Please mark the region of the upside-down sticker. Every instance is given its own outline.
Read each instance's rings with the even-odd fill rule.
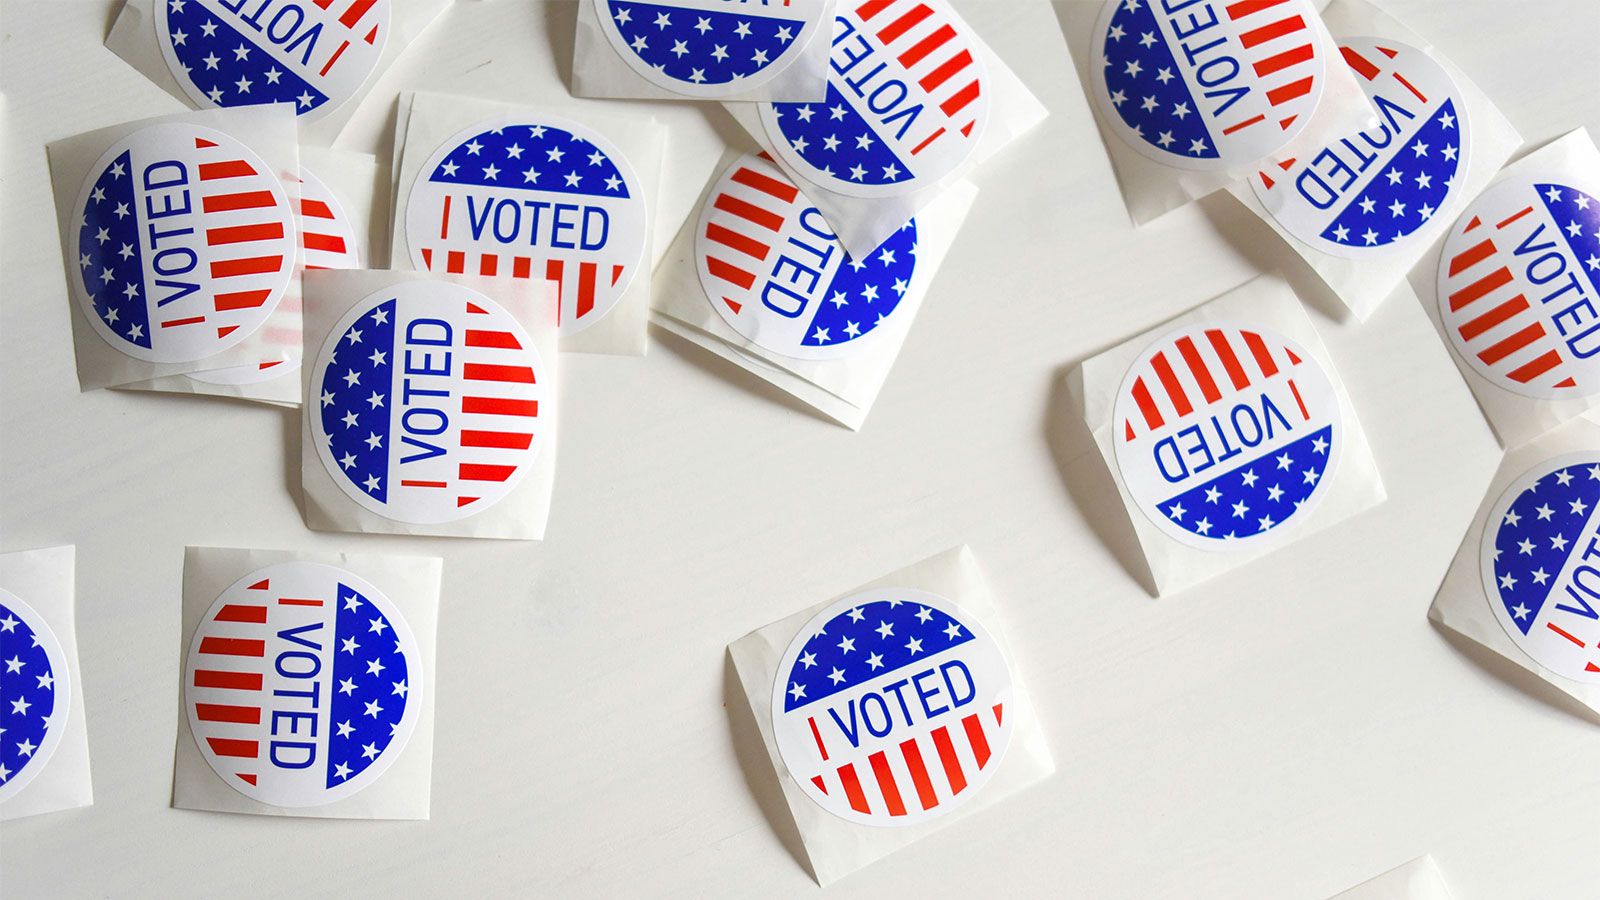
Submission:
[[[674,0],[667,2],[635,2],[631,0],[593,0],[597,16],[611,45],[632,70],[655,85],[690,97],[711,98],[726,97],[754,90],[783,72],[823,30],[821,0],[786,0],[781,5],[758,0]]]

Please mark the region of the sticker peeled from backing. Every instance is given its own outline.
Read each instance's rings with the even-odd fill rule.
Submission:
[[[61,645],[38,613],[13,594],[0,587],[0,803],[18,793],[44,769],[62,738],[70,711],[71,677]]]
[[[976,39],[942,0],[843,0],[834,26],[826,100],[819,102],[763,103],[761,116],[767,136],[781,159],[813,184],[843,194],[867,198],[900,195],[931,186],[957,169],[973,152],[987,123],[994,88],[985,71]]]
[[[421,170],[406,203],[406,234],[413,266],[420,270],[553,281],[559,285],[561,334],[570,336],[596,323],[617,304],[642,266],[649,218],[641,184],[623,155],[606,138],[578,123],[546,116],[534,122],[514,115],[477,124],[445,142]]]
[[[511,492],[539,454],[541,402],[548,402],[547,372],[530,338],[510,313],[473,289],[443,282],[406,281],[374,293],[352,307],[329,334],[312,372],[310,418],[318,453],[330,476],[350,498],[374,513],[403,523],[434,524],[458,520],[488,509]]]
[[[332,566],[299,561],[266,566],[235,582],[211,605],[194,633],[184,676],[184,708],[198,748],[219,777],[246,797],[275,806],[297,808],[327,804],[355,794],[377,780],[402,752],[419,718],[424,685],[421,653],[406,621],[388,598],[361,577]]]
[[[1495,616],[1514,643],[1543,668],[1563,678],[1600,685],[1600,453],[1568,455],[1542,463],[1510,486],[1492,509],[1486,524],[1480,556],[1483,584]]]
[[[1323,94],[1329,62],[1312,26],[1319,16],[1310,0],[1275,0],[1271,2],[1224,2],[1220,0],[1112,0],[1106,4],[1094,33],[1091,66],[1094,98],[1111,130],[1142,155],[1162,164],[1193,170],[1221,170],[1257,162],[1284,147],[1306,127]]]
[[[752,342],[783,356],[811,359],[833,358],[856,348],[894,313],[912,285],[916,267],[917,224],[912,219],[874,250],[860,259],[851,259],[818,209],[769,160],[748,154],[727,169],[707,197],[696,238],[696,264],[707,298],[729,325]]]
[[[389,32],[391,3],[385,0],[155,0],[155,18],[158,42],[171,72],[186,93],[199,107],[230,107],[282,102],[293,103],[298,115],[317,120],[355,95],[377,67]]]
[[[629,0],[593,0],[601,27],[614,49],[633,71],[659,87],[691,97],[718,99],[755,90],[785,70],[822,31],[822,0],[788,0],[780,5],[752,0],[676,0],[648,3]]]
[[[773,734],[786,768],[804,793],[829,812],[854,823],[878,826],[914,825],[938,817],[968,801],[994,776],[1013,734],[1012,677],[1001,648],[972,616],[942,596],[914,589],[879,588],[863,591],[828,606],[803,627],[781,659],[773,695]]]
[[[1600,313],[1595,305],[1600,294],[1600,195],[1555,179],[1513,177],[1488,189],[1466,209],[1446,240],[1438,274],[1440,318],[1455,349],[1479,375],[1501,388],[1534,399],[1586,398],[1600,389]]]
[[[1255,195],[1281,226],[1301,241],[1323,252],[1355,259],[1403,242],[1459,199],[1469,145],[1467,110],[1459,89],[1442,66],[1424,51],[1385,38],[1353,37],[1340,42],[1343,56],[1379,114],[1379,125],[1296,159],[1283,160],[1250,179]]]
[[[107,343],[127,355],[153,363],[181,363],[202,359],[236,346],[263,324],[279,301],[295,272],[297,235],[295,216],[283,187],[267,165],[243,143],[217,130],[181,123],[149,125],[117,141],[93,167],[76,206],[74,238],[78,273],[72,285],[88,321]]]
[[[1289,339],[1267,330],[1226,325],[1194,325],[1181,328],[1152,343],[1131,367],[1117,396],[1114,413],[1116,463],[1135,504],[1163,533],[1193,548],[1226,551],[1258,546],[1280,536],[1285,523],[1307,519],[1334,473],[1343,435],[1339,402],[1329,377],[1315,358]]]

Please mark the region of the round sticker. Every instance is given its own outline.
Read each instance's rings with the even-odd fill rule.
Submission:
[[[359,246],[353,223],[330,189],[303,165],[301,169],[300,232],[306,269],[362,269]],[[298,315],[292,323],[268,324],[263,334],[264,344],[283,347],[285,356],[254,364],[190,373],[188,377],[201,382],[220,385],[245,385],[273,380],[299,371],[302,339]],[[278,313],[300,313],[299,302],[286,300],[278,305]]]
[[[251,799],[281,807],[309,807],[334,802],[360,791],[379,778],[402,752],[420,714],[424,672],[417,643],[399,610],[371,584],[348,571],[324,564],[289,562],[261,568],[231,585],[212,605],[197,628],[186,659],[184,708],[201,754],[225,782]]]
[[[94,166],[75,207],[79,277],[71,281],[88,320],[102,339],[129,356],[158,364],[201,360],[236,345],[255,331],[270,315],[294,274],[296,225],[287,196],[271,169],[244,144],[221,132],[190,124],[169,123],[147,126],[116,142]]]
[[[155,15],[158,43],[173,75],[188,96],[200,107],[230,107],[272,103],[293,103],[298,114],[312,120],[323,117],[358,92],[379,63],[390,28],[390,0],[171,0],[156,0]]]
[[[1284,229],[1321,252],[1355,258],[1402,241],[1436,218],[1439,211],[1455,203],[1462,192],[1456,175],[1464,168],[1468,141],[1466,107],[1453,80],[1428,53],[1399,42],[1378,38],[1354,37],[1341,42],[1341,53],[1379,113],[1380,125],[1298,158],[1281,161],[1250,181],[1257,197]]]
[[[1313,29],[1319,15],[1310,0],[1223,3],[1218,0],[1110,0],[1095,31],[1091,69],[1095,99],[1112,131],[1144,156],[1169,166],[1198,170],[1218,170],[1256,162],[1280,150],[1304,129],[1322,96],[1328,61]]]
[[[1124,483],[1137,506],[1163,532],[1186,545],[1207,550],[1232,550],[1258,546],[1281,534],[1284,523],[1303,520],[1323,495],[1335,469],[1342,436],[1339,402],[1331,381],[1318,362],[1290,339],[1266,330],[1226,325],[1192,325],[1178,329],[1152,344],[1129,370],[1114,405],[1115,455]]]
[[[917,225],[912,219],[876,249],[859,259],[851,259],[822,215],[770,160],[747,155],[724,172],[702,209],[696,241],[696,259],[702,286],[716,311],[740,334],[764,348],[789,357],[816,359],[835,357],[859,345],[892,315],[913,283],[916,264]]]
[[[941,0],[843,0],[834,26],[826,100],[763,104],[761,116],[768,138],[782,160],[811,182],[836,192],[862,198],[903,194],[932,185],[958,168],[971,155],[987,122],[993,87],[986,74],[975,37]]]
[[[665,3],[647,3],[628,0],[594,0],[595,12],[610,43],[630,68],[653,84],[677,93],[697,98],[721,98],[752,91],[780,74],[800,55],[819,32],[824,4],[818,0],[787,0],[781,5],[744,1],[731,4],[725,0],[677,0]]]
[[[38,613],[14,595],[0,587],[0,803],[19,792],[43,770],[62,738],[70,711],[71,679],[63,650]]]
[[[1509,178],[1484,191],[1467,209],[1447,237],[1438,272],[1440,314],[1446,331],[1460,356],[1480,375],[1502,388],[1525,396],[1544,399],[1582,398],[1600,391],[1600,207],[1600,193],[1555,179],[1522,176]]]
[[[406,230],[413,265],[420,270],[548,280],[559,284],[561,334],[572,335],[596,323],[617,304],[642,265],[648,221],[645,196],[625,157],[604,137],[577,123],[546,116],[536,123],[513,116],[477,124],[447,141],[420,171],[407,203]]]
[[[367,510],[400,522],[432,524],[458,520],[485,510],[509,494],[532,465],[540,449],[538,428],[541,402],[548,403],[548,374],[531,340],[511,314],[473,289],[444,282],[406,281],[374,293],[353,306],[330,333],[320,353],[311,384],[320,394],[311,413],[313,436],[326,469],[343,491]]]
[[[861,592],[832,604],[804,626],[781,658],[773,694],[773,733],[785,766],[804,792],[827,811],[854,823],[878,826],[916,825],[965,804],[993,776],[1010,743],[1014,721],[1011,673],[999,646],[974,618],[946,598],[915,589],[879,588]]]
[[[1600,452],[1569,455],[1544,462],[1515,481],[1495,504],[1487,521],[1480,554],[1483,583],[1496,618],[1516,645],[1547,671],[1571,680],[1600,685],[1600,513]]]

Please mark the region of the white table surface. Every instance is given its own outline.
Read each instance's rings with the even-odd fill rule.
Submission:
[[[1425,611],[1499,453],[1421,308],[1402,296],[1358,327],[1324,294],[1308,298],[1370,434],[1391,496],[1383,508],[1177,598],[1151,598],[1116,495],[1068,415],[1057,377],[1076,361],[1291,258],[1230,201],[1186,209],[1136,233],[1130,226],[1049,3],[973,0],[958,5],[1053,111],[1047,124],[977,176],[983,192],[864,431],[856,434],[821,420],[696,349],[662,336],[645,359],[567,358],[560,473],[548,541],[530,544],[328,535],[306,531],[287,483],[298,480],[295,416],[263,407],[167,395],[78,391],[42,145],[81,131],[183,108],[100,46],[112,3],[9,0],[0,5],[0,88],[4,93],[0,375],[3,549],[77,544],[79,637],[97,797],[93,808],[10,823],[0,830],[0,892],[7,896],[814,895],[765,763],[747,733],[730,728],[725,643],[757,627],[956,543],[970,542],[989,571],[1060,766],[1052,780],[829,888],[833,895],[1320,898],[1430,851],[1462,899],[1600,895],[1600,729],[1525,692],[1456,648],[1425,622]],[[169,809],[178,688],[180,566],[185,544],[443,554],[433,815],[428,823],[284,820]],[[1533,145],[1600,118],[1593,48],[1600,8],[1587,0],[1390,0],[1389,7],[1437,42],[1496,99]],[[418,87],[533,101],[557,91],[547,29],[568,27],[570,6],[461,2],[384,79],[341,143],[383,151],[396,90]],[[743,139],[719,108],[667,107],[684,202],[722,139]]]

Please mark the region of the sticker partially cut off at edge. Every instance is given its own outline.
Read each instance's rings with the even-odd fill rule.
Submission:
[[[38,612],[12,593],[0,587],[0,804],[19,793],[45,769],[61,741],[70,717],[72,678],[61,644]]]
[[[731,97],[755,91],[785,71],[822,32],[823,0],[786,0],[781,6],[748,0],[670,0],[666,2],[636,2],[632,0],[593,0],[596,17],[612,48],[631,70],[656,86],[689,97],[712,99]]]

